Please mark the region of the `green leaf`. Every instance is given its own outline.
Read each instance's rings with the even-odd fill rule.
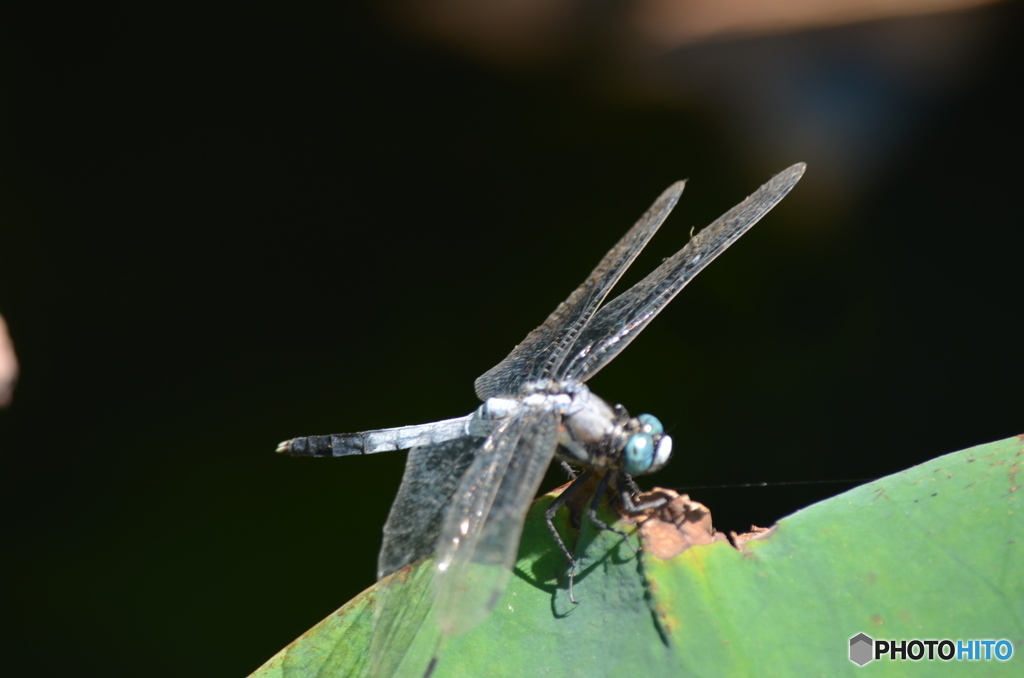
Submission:
[[[1021,554],[1024,526],[1017,503],[1024,474],[1024,439],[1017,437],[950,454],[811,506],[780,521],[775,528],[742,543],[739,551],[724,540],[672,553],[674,544],[686,545],[688,538],[672,539],[671,531],[700,534],[699,510],[672,524],[655,517],[644,526],[645,549],[639,559],[617,533],[596,530],[584,519],[578,551],[583,552],[574,591],[578,606],[567,599],[564,556],[556,549],[542,517],[551,495],[540,499],[530,511],[514,576],[493,613],[480,626],[445,643],[434,676],[522,675],[583,676],[658,675],[686,676],[905,675],[913,662],[880,660],[862,668],[848,661],[849,638],[861,632],[877,639],[1009,639],[1018,651],[1024,638],[1024,558]],[[281,651],[252,676],[356,676],[366,674],[374,595],[372,587]],[[430,614],[397,675],[421,676],[439,641]],[[391,591],[416,597],[430,594],[430,560],[394,575],[408,578]],[[1013,670],[1002,662],[951,661],[941,665],[942,676]],[[615,528],[635,532],[635,526],[620,521]],[[562,536],[573,534],[561,514]]]
[[[857,488],[782,519],[770,537],[748,541],[740,554],[724,543],[691,549],[670,560],[644,559],[659,614],[677,649],[678,667],[686,675],[854,675],[863,669],[847,661],[848,639],[860,632],[880,639],[1008,639],[1019,646],[1024,637],[1024,554],[1024,523],[1018,504],[1024,448],[1021,438],[1017,437],[947,455]],[[997,666],[982,669],[971,662],[951,662],[941,667],[942,676],[996,670]],[[872,675],[905,675],[908,663],[881,661],[871,666]]]

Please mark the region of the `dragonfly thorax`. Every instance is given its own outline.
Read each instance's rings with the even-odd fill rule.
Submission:
[[[631,475],[651,473],[663,467],[671,455],[671,438],[664,434],[662,425],[653,415],[643,414],[638,417],[631,417],[622,405],[611,406],[581,383],[573,387],[570,406],[564,411],[558,439],[559,445],[558,455],[568,461],[594,468],[622,470]]]

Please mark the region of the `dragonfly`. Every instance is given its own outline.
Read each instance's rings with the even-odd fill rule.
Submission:
[[[581,486],[598,487],[588,515],[601,528],[609,528],[596,518],[596,503],[609,491],[629,514],[653,507],[638,500],[633,476],[657,472],[670,460],[673,442],[655,415],[631,416],[621,404],[612,405],[590,391],[585,383],[626,348],[685,285],[786,196],[804,174],[805,164],[798,163],[776,175],[750,196],[690,238],[685,246],[630,288],[604,304],[609,292],[676,206],[686,182],[674,182],[608,252],[581,285],[500,362],[475,380],[475,392],[483,404],[469,415],[426,424],[342,434],[299,437],[280,443],[278,452],[294,456],[341,457],[410,449],[403,478],[385,525],[377,572],[379,580],[433,554],[433,597],[417,605],[386,595],[378,604],[370,655],[375,675],[392,675],[432,605],[442,641],[472,628],[488,615],[500,598],[515,563],[526,514],[552,459],[583,470],[549,507],[544,515],[554,539],[569,562],[569,597],[576,562],[553,524],[554,515]]]

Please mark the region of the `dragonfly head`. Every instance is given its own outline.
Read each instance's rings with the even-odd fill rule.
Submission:
[[[638,430],[630,436],[624,449],[625,464],[623,468],[628,475],[637,475],[653,473],[661,469],[668,461],[671,455],[672,445],[671,437],[665,434],[662,424],[657,418],[649,414],[641,414],[636,419]]]

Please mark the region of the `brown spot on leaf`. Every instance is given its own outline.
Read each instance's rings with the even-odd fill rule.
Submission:
[[[640,503],[664,498],[668,501],[656,508],[649,509],[631,517],[639,523],[645,551],[662,560],[671,558],[693,546],[713,543],[717,541],[727,541],[724,535],[715,532],[712,524],[710,511],[700,503],[691,501],[688,495],[681,495],[671,490],[658,488],[637,498]]]
[[[764,539],[772,535],[776,531],[776,526],[772,526],[767,528],[755,526],[752,526],[749,532],[738,534],[734,532],[730,533],[731,538],[730,540],[738,550],[743,551],[746,543],[750,541]]]
[[[693,501],[687,495],[663,488],[657,488],[641,495],[635,500],[640,503],[663,499],[667,500],[663,505],[632,515],[624,515],[625,519],[639,523],[645,552],[661,559],[669,559],[692,547],[717,542],[728,542],[740,551],[744,551],[745,544],[750,541],[768,538],[776,531],[775,525],[767,528],[752,526],[749,532],[739,534],[731,532],[729,538],[714,529],[709,509],[699,502]]]

